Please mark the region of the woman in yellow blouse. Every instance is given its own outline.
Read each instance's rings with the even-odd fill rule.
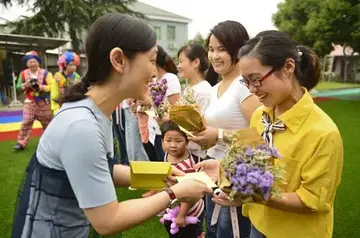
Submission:
[[[302,46],[297,46],[287,34],[276,31],[266,31],[259,34],[248,42],[239,52],[239,66],[245,82],[252,93],[256,94],[264,106],[257,109],[252,116],[250,126],[255,127],[267,142],[279,150],[283,158],[276,163],[285,165],[285,178],[287,183],[284,187],[284,192],[280,198],[272,197],[265,202],[247,204],[243,205],[243,213],[250,218],[252,225],[251,238],[331,238],[333,233],[334,203],[336,191],[340,181],[343,164],[343,146],[341,136],[333,120],[314,103],[308,91],[318,83],[320,74],[318,58],[309,48]],[[212,144],[217,138],[220,133],[227,137],[219,128],[208,128],[193,139],[203,144]],[[218,164],[214,161],[205,161],[197,165],[214,177]],[[214,197],[214,202],[224,206],[239,206],[242,204],[227,201],[224,197]]]
[[[64,92],[66,88],[72,85],[80,80],[80,75],[76,73],[77,66],[81,65],[80,64],[80,57],[74,52],[67,51],[59,57],[58,61],[58,65],[60,70],[54,75],[54,79],[51,85],[51,110],[54,115],[60,108],[60,104],[54,101],[61,96]]]

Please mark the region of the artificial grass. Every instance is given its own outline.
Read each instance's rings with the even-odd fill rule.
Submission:
[[[338,190],[335,205],[334,238],[353,237],[358,237],[358,225],[357,221],[360,210],[360,204],[357,199],[360,197],[360,190],[356,188],[360,182],[360,176],[358,176],[360,169],[360,163],[358,163],[358,147],[360,139],[360,101],[344,101],[337,100],[333,101],[327,101],[319,103],[320,107],[324,109],[333,119],[338,126],[343,138],[344,146],[344,165],[341,185]],[[0,142],[0,179],[1,183],[0,190],[1,197],[0,198],[0,237],[10,237],[13,210],[17,191],[25,167],[37,143],[37,139],[32,139],[27,150],[20,153],[13,153],[12,150],[13,141]],[[158,218],[155,217],[142,225],[122,233],[122,237],[127,238],[163,238],[168,237],[165,231],[159,222]],[[118,196],[119,200],[124,200],[141,197],[141,193],[137,191],[130,191],[126,189],[118,189]],[[121,237],[119,234],[111,237]]]
[[[360,84],[356,84],[346,83],[335,82],[321,81],[315,88],[315,90],[320,91],[324,91],[333,89],[350,88],[356,87],[360,87]]]
[[[22,180],[24,171],[39,139],[35,138],[30,140],[27,149],[21,152],[13,152],[12,147],[15,142],[13,141],[6,141],[0,142],[0,179],[1,183],[0,188],[0,237],[10,237],[11,231],[11,227],[17,192],[19,185]],[[166,232],[160,223],[159,218],[155,217],[141,226],[136,227],[120,234],[108,237],[137,238],[164,238],[168,237]],[[142,193],[141,191],[130,191],[126,188],[119,188],[117,191],[118,198],[120,201],[135,198],[140,198]]]

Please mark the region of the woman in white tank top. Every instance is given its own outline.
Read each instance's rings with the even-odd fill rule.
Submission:
[[[248,89],[241,81],[242,78],[237,66],[237,55],[239,50],[249,38],[247,31],[240,23],[232,21],[226,21],[220,23],[213,28],[207,40],[208,52],[208,57],[211,63],[207,78],[218,78],[220,74],[222,80],[212,88],[210,104],[205,112],[205,119],[208,126],[215,128],[220,128],[230,130],[234,130],[248,127],[251,115],[260,104],[256,96],[251,94]],[[208,232],[206,237],[233,237],[232,226],[229,207],[222,207],[220,213],[217,225],[211,227],[210,223],[214,208],[214,204],[211,200],[211,196],[209,196],[206,203]],[[226,147],[223,142],[219,141],[207,151],[208,159],[223,159],[226,153]],[[248,219],[242,216],[241,206],[237,211],[240,230],[240,238],[248,237],[250,232],[250,223]],[[209,147],[206,130],[197,134],[197,138],[191,138],[196,142],[202,145]]]

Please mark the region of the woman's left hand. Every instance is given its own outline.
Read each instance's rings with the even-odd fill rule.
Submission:
[[[206,149],[213,147],[216,144],[218,136],[218,130],[215,128],[207,126],[205,130],[202,131],[195,134],[194,137],[189,137],[188,139],[198,144],[203,148],[207,148]]]
[[[221,193],[217,195],[215,193],[213,196],[212,201],[216,204],[223,206],[230,207],[240,207],[243,203],[242,201],[234,200],[235,201],[230,201],[227,197],[225,193]]]
[[[177,176],[184,176],[185,174],[184,172],[178,169],[174,166],[172,166],[172,170],[171,175],[167,177],[164,181],[168,187],[170,187],[177,183],[176,175]],[[153,195],[159,192],[160,191],[150,191],[143,194],[142,197],[148,197]]]

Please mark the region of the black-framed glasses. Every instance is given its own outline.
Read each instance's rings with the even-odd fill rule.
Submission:
[[[243,81],[248,88],[251,84],[254,87],[259,87],[261,86],[263,81],[265,80],[275,72],[275,69],[270,70],[267,74],[266,74],[262,77],[260,79],[250,80],[243,76],[242,81],[242,83]]]

